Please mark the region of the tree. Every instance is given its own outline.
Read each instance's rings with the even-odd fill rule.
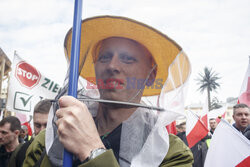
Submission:
[[[205,67],[204,69],[204,73],[200,73],[198,74],[198,78],[196,79],[198,82],[199,87],[198,90],[202,93],[203,93],[205,89],[207,91],[208,99],[208,106],[209,112],[211,109],[211,99],[210,94],[212,91],[216,91],[220,86],[221,85],[217,82],[221,77],[217,76],[220,74],[214,72],[212,69],[212,68]]]
[[[220,105],[220,103],[217,97],[213,97],[211,103],[211,109],[210,107],[211,110],[218,109],[222,107],[222,105]]]

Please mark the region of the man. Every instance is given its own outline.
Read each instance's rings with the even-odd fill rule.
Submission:
[[[177,135],[177,137],[179,133],[181,135],[179,137],[183,135],[184,134],[185,134],[186,130],[186,122],[183,122],[181,123],[177,125],[176,124]],[[184,132],[185,133],[183,133],[183,132]]]
[[[210,132],[212,134],[213,134],[215,129],[216,129],[217,125],[216,119],[215,118],[211,118],[210,120],[209,118]]]
[[[50,142],[52,136],[48,136],[55,126],[47,128],[46,137],[46,147],[48,154],[41,160],[41,150],[38,146],[43,145],[45,138],[44,133],[40,133],[29,148],[23,167],[34,165],[35,161],[40,161],[42,166],[62,166],[62,151],[61,145],[75,156],[74,166],[80,165],[81,167],[96,166],[105,166],[111,167],[137,165],[146,164],[149,166],[191,166],[193,159],[191,151],[180,139],[173,135],[165,136],[166,132],[165,125],[161,127],[157,127],[158,116],[148,109],[113,103],[108,103],[101,101],[97,106],[90,109],[83,103],[72,97],[68,96],[59,97],[59,109],[55,112],[56,116],[53,120],[57,127],[54,134],[56,137]],[[151,28],[143,24],[127,18],[111,16],[104,16],[87,19],[83,21],[82,38],[81,56],[80,61],[85,61],[81,74],[85,79],[96,78],[92,83],[96,83],[100,94],[100,99],[123,102],[140,103],[142,96],[160,94],[161,90],[153,85],[155,80],[161,78],[165,83],[167,75],[166,71],[175,58],[181,51],[180,47],[166,36]],[[70,55],[71,37],[71,30],[65,38],[65,51]],[[133,85],[128,82],[134,79]],[[161,134],[156,130],[164,130]],[[169,136],[169,149],[167,143]],[[146,143],[151,140],[153,143]]]
[[[176,125],[176,128],[177,134],[182,132],[182,129],[180,125]]]
[[[195,144],[191,149],[191,150],[193,154],[194,160],[194,162],[192,166],[195,167],[203,167],[204,165],[205,160],[208,148],[205,141],[206,141],[206,137],[204,138]],[[181,125],[182,131],[176,135],[188,146],[188,144],[186,136],[186,122],[183,122],[179,125]]]
[[[35,108],[34,109],[33,121],[34,127],[34,131],[35,135],[38,135],[42,130],[46,129],[48,117],[48,114],[51,107],[51,103],[50,100],[46,99],[44,100],[43,100],[36,104]]]
[[[13,162],[12,160],[15,155],[17,150],[19,149],[21,145],[19,145],[18,137],[20,132],[21,126],[19,119],[13,116],[3,118],[0,122],[0,166],[3,167],[12,166]]]
[[[246,104],[240,103],[241,104],[236,104],[233,108],[233,118],[235,122],[233,125],[234,127],[244,135],[250,140],[250,113],[249,108]]]
[[[31,138],[31,136],[29,136],[28,131],[28,129],[26,125],[22,125],[21,128],[20,134],[19,137],[20,135],[19,141],[20,143],[24,143],[30,140]]]
[[[35,136],[39,134],[40,132],[46,128],[47,124],[48,115],[51,105],[51,104],[50,100],[46,99],[45,100],[41,100],[41,101],[37,103],[34,109],[33,119],[34,131]],[[32,143],[33,139],[33,138],[24,144],[23,145],[17,154],[16,159],[16,167],[22,167],[23,161],[24,161],[26,152],[30,144]]]
[[[188,146],[188,144],[186,136],[186,122],[181,122],[183,123],[179,124],[180,128],[180,132],[176,135]]]
[[[181,132],[186,132],[186,122],[182,122],[181,124],[180,122],[180,126]]]

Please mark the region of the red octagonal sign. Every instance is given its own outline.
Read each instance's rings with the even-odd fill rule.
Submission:
[[[40,72],[35,69],[34,67],[27,63],[23,61],[19,63],[18,63],[16,67],[15,75],[16,77],[23,86],[30,88],[32,88],[38,84],[41,77]]]

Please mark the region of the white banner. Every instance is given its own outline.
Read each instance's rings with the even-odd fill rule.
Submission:
[[[18,55],[15,55],[14,58],[12,65],[12,71],[10,77],[8,91],[8,95],[7,104],[6,106],[7,110],[20,113],[27,115],[33,115],[33,110],[35,105],[41,100],[45,98],[49,99],[53,99],[57,94],[60,88],[59,84],[56,83],[52,80],[42,75],[36,68],[20,58]]]

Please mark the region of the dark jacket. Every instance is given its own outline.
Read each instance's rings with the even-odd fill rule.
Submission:
[[[250,125],[248,125],[246,129],[245,129],[243,133],[245,137],[246,136],[248,139],[249,141],[250,139]]]
[[[22,145],[23,144],[19,144],[15,150],[11,152],[8,152],[6,151],[4,146],[2,144],[0,147],[0,167],[6,167],[11,166],[9,167],[15,166],[15,164],[14,160],[16,156],[17,152],[18,152]]]
[[[16,156],[16,160],[15,158],[16,163],[16,167],[22,167],[23,161],[24,161],[26,152],[30,144],[32,143],[33,139],[33,138],[23,144],[19,151],[18,152]]]
[[[12,152],[6,152],[5,147],[2,145],[0,148],[0,166],[3,167],[7,167],[9,162],[9,160],[11,156]]]
[[[233,127],[234,127],[240,132],[247,138],[248,138],[249,141],[250,139],[250,125],[247,126],[243,132],[242,132],[237,128],[235,123],[234,122]]]
[[[208,149],[208,147],[205,141],[207,139],[207,135],[206,137],[194,145],[191,149],[191,150],[193,154],[194,160],[193,167],[203,167],[204,165],[205,160]],[[185,132],[181,132],[176,135],[188,146],[188,144]]]

